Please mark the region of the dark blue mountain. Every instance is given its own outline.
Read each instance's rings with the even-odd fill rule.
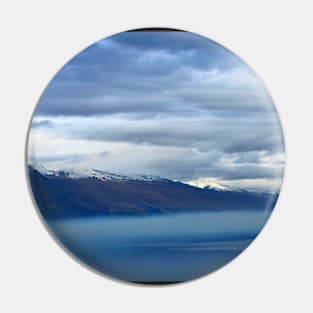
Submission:
[[[221,191],[210,188],[199,188],[184,183],[173,181],[159,177],[146,175],[125,176],[94,170],[89,170],[83,175],[62,171],[51,171],[30,166],[28,168],[30,182],[35,200],[40,211],[44,218],[51,219],[70,218],[88,216],[111,215],[142,215],[194,211],[217,210],[255,210],[272,209],[277,201],[278,193],[263,193],[231,190]]]

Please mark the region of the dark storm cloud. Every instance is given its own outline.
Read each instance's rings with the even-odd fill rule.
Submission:
[[[145,32],[141,33],[121,33],[111,37],[112,41],[118,44],[121,49],[129,49],[134,50],[137,52],[150,52],[159,51],[169,53],[167,54],[183,57],[183,59],[179,59],[174,65],[179,65],[179,63],[191,65],[198,68],[211,68],[215,65],[218,65],[223,68],[231,65],[238,64],[238,60],[230,56],[228,51],[212,41],[209,41],[205,38],[201,36],[187,32],[168,32],[164,33],[150,32]]]
[[[255,102],[260,102],[259,95],[254,93],[254,89],[247,83],[243,82],[243,86],[236,85],[240,81],[241,70],[246,76],[251,74],[236,57],[216,44],[201,37],[188,33],[167,32],[163,33],[134,33],[120,34],[105,40],[88,48],[74,58],[59,72],[42,97],[37,111],[37,115],[69,115],[86,116],[119,113],[143,113],[147,110],[155,113],[176,111],[166,108],[175,106],[179,103],[190,110],[195,109],[209,110],[213,107],[217,110],[237,109],[254,110]],[[198,85],[202,79],[209,79],[207,83]]]
[[[165,84],[163,89],[151,91],[148,85],[145,90],[145,94],[141,94],[136,90],[128,91],[126,89],[124,93],[111,94],[88,97],[88,94],[84,93],[79,97],[82,90],[78,91],[75,99],[71,97],[71,99],[54,96],[48,101],[41,104],[36,112],[40,115],[87,116],[121,114],[127,114],[133,118],[140,118],[145,115],[154,116],[162,115],[173,116],[183,115],[187,113],[197,112],[207,114],[214,111],[229,114],[242,114],[254,112],[267,112],[269,109],[269,105],[264,105],[265,97],[251,92],[234,92],[233,90],[225,91],[218,89],[197,88],[199,90],[181,87],[169,90],[170,83],[161,82]]]
[[[166,118],[135,120],[129,120],[126,118],[121,118],[116,120],[104,119],[94,120],[92,126],[88,123],[64,131],[70,139],[86,139],[90,141],[116,142],[162,146],[169,147],[182,147],[195,148],[200,151],[222,151],[225,153],[237,153],[253,151],[258,151],[281,152],[283,146],[280,128],[277,120],[258,117],[253,119],[253,115],[248,115],[240,118],[234,117],[217,116],[210,117],[196,116],[190,116],[167,119]]]

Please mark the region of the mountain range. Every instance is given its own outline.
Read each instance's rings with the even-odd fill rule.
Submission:
[[[44,218],[49,219],[73,218],[77,217],[107,215],[145,215],[167,213],[214,210],[257,210],[272,209],[277,201],[278,193],[262,192],[255,192],[243,190],[236,190],[224,185],[219,189],[219,185],[200,187],[193,186],[185,183],[151,175],[122,175],[90,169],[80,173],[73,171],[55,170],[48,170],[41,166],[34,166],[28,165],[29,179],[35,200],[40,211]]]

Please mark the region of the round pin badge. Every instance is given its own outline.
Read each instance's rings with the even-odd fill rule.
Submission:
[[[226,48],[211,40],[191,32],[169,29],[152,28],[128,31],[100,40],[75,56],[57,73],[43,93],[33,115],[28,137],[27,166],[28,178],[34,201],[43,220],[50,232],[66,251],[91,269],[120,280],[137,283],[154,284],[165,284],[189,281],[215,271],[231,261],[250,245],[262,229],[272,212],[280,191],[285,161],[283,136],[280,121],[271,98],[263,84],[253,71],[239,58]]]

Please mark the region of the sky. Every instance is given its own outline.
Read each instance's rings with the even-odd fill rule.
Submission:
[[[67,63],[55,76],[42,95],[34,113],[28,143],[28,159],[30,164],[43,165],[50,169],[73,169],[80,170],[91,168],[122,174],[149,174],[205,186],[207,181],[218,182],[235,187],[262,190],[279,189],[284,166],[284,146],[280,122],[270,97],[262,82],[249,67],[230,51],[210,40],[192,33],[169,31],[161,32],[124,32],[102,40],[84,50]]]

